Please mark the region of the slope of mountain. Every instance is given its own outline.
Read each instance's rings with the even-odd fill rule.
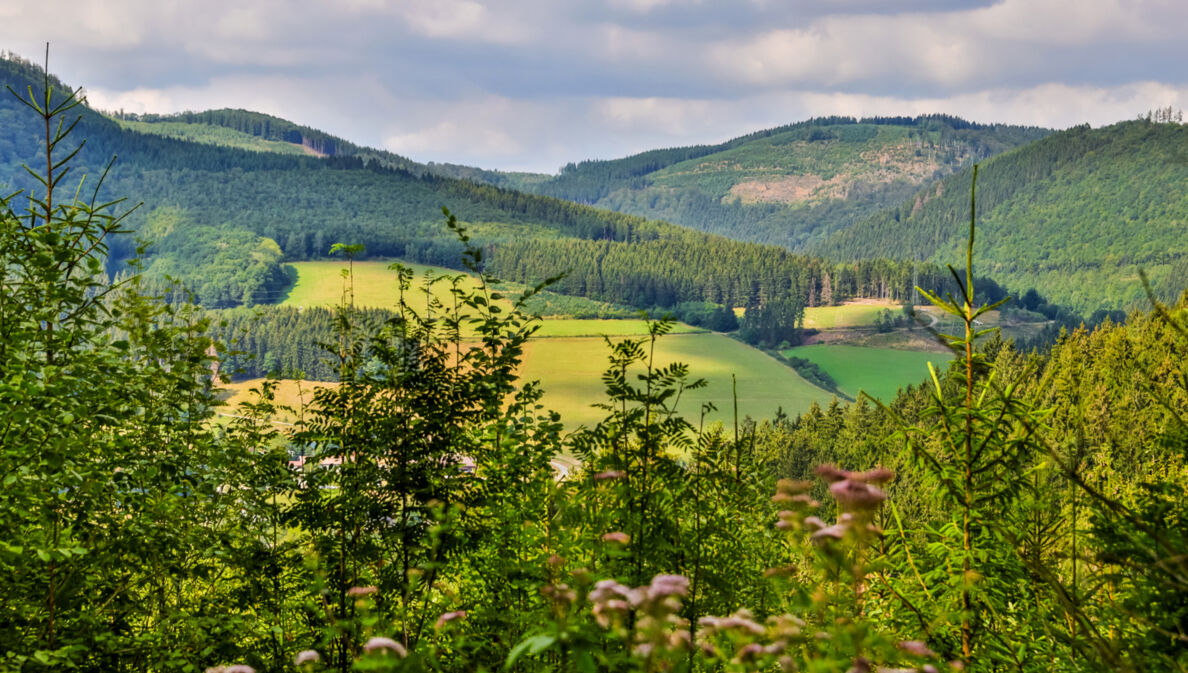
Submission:
[[[1162,295],[1175,295],[1188,283],[1188,125],[1133,120],[1098,129],[1079,126],[983,162],[978,177],[979,256],[981,270],[1013,287],[1033,287],[1054,301],[1085,311],[1132,306],[1145,300],[1138,272],[1144,269]],[[968,227],[970,174],[968,170],[931,185],[897,207],[877,214],[834,236],[815,251],[839,259],[882,258],[956,260]]]
[[[522,185],[535,192],[651,218],[657,218],[738,239],[776,244],[801,251],[870,214],[912,196],[921,185],[952,173],[969,164],[1049,134],[1047,129],[1000,125],[980,125],[940,114],[911,118],[822,118],[758,132],[719,144],[656,150],[617,160],[589,161],[567,165],[555,179]]]
[[[390,168],[406,171],[419,176],[432,175],[466,180],[502,187],[518,189],[545,180],[548,176],[529,173],[510,173],[454,164],[420,163],[392,152],[361,146],[336,136],[271,115],[240,109],[219,109],[200,112],[187,112],[172,114],[146,114],[104,113],[124,127],[141,133],[165,136],[207,144],[286,154],[305,154],[315,156],[355,157]]]
[[[574,272],[560,287],[566,292],[636,306],[669,306],[688,301],[707,301],[733,306],[758,305],[779,297],[795,320],[813,288],[830,271],[819,262],[778,248],[739,242],[667,224],[540,196],[396,168],[389,159],[349,154],[339,139],[302,134],[301,145],[327,156],[302,156],[249,150],[137,132],[87,108],[78,108],[81,119],[73,138],[88,140],[75,165],[75,175],[96,174],[113,154],[120,156],[100,198],[129,195],[147,204],[127,220],[131,228],[157,241],[145,277],[163,283],[166,272],[199,293],[200,302],[213,307],[267,301],[282,294],[284,278],[277,267],[285,260],[324,257],[334,242],[364,243],[369,255],[444,265],[459,265],[462,242],[443,225],[442,206],[448,206],[467,223],[474,242],[483,245],[486,267],[514,281],[535,281],[569,270]],[[34,191],[38,188],[20,166],[43,162],[39,119],[10,96],[0,97],[0,185]],[[43,74],[20,60],[0,60],[0,82],[20,91],[42,89]],[[837,298],[876,287],[887,292],[888,280],[866,272],[852,275],[853,284],[834,283]],[[112,242],[115,261],[132,255],[131,236]],[[878,273],[909,277],[899,269],[882,264]],[[284,130],[279,141],[263,136],[268,142],[290,142]],[[276,123],[249,113],[242,118]]]

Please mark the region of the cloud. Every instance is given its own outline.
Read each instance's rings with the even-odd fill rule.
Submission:
[[[1179,37],[1188,21],[1188,6],[1156,1],[1123,4],[1116,0],[1081,0],[1073,13],[1062,0],[1005,0],[995,5],[952,12],[928,12],[895,14],[829,15],[796,27],[778,27],[755,34],[734,36],[716,43],[708,52],[707,65],[722,76],[733,77],[750,84],[769,87],[819,85],[857,89],[864,85],[882,89],[914,86],[932,91],[997,86],[1013,81],[1032,84],[1048,78],[1088,81],[1103,62],[1124,63],[1135,79],[1153,65],[1138,55],[1154,47],[1170,50]]]
[[[1101,125],[1158,105],[1184,106],[1183,44],[1188,35],[1188,4],[1178,0],[1081,0],[1072,12],[1064,0],[586,0],[348,0],[208,0],[201,12],[160,0],[58,0],[8,0],[0,5],[0,46],[39,61],[46,37],[52,38],[51,69],[69,83],[87,87],[96,106],[160,112],[228,106],[253,108],[420,159],[550,171],[571,160],[616,156],[661,146],[718,141],[750,131],[824,114],[905,114],[945,112],[972,118],[1060,127],[1085,121]]]

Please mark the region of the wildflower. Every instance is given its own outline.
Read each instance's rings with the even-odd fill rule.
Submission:
[[[631,590],[612,579],[598,581],[589,596],[589,600],[594,603],[603,602],[617,597],[622,598],[629,598],[631,595]]]
[[[903,641],[898,643],[898,648],[905,652],[914,656],[923,657],[932,657],[937,655],[923,642],[915,639],[910,641]]]
[[[734,659],[739,662],[746,662],[753,661],[763,654],[763,647],[757,643],[750,643],[741,648]]]
[[[744,609],[740,609],[728,617],[722,617],[708,616],[700,618],[698,623],[703,627],[716,632],[735,630],[748,632],[754,635],[763,635],[765,631],[764,627],[752,620],[752,613]]]
[[[467,611],[453,611],[441,614],[435,624],[435,629],[440,629],[450,622],[459,619],[463,619],[467,617]]]
[[[604,534],[601,539],[605,542],[610,542],[627,545],[630,541],[630,536],[625,533],[616,531]]]
[[[596,620],[603,628],[608,628],[611,622],[625,615],[630,610],[631,605],[638,602],[638,593],[624,586],[613,580],[602,580],[597,583],[589,595],[589,599],[593,604],[593,613]]]
[[[657,575],[653,579],[647,591],[647,598],[650,600],[655,600],[674,595],[687,596],[688,590],[689,580],[683,576],[679,575]]]
[[[299,667],[305,664],[319,663],[322,660],[318,652],[314,650],[304,650],[297,654],[294,659],[294,666]]]
[[[870,662],[863,657],[856,657],[851,668],[846,673],[870,673],[872,670]]]
[[[807,491],[811,488],[812,483],[807,481],[798,480],[780,479],[777,483],[777,492],[782,494],[793,495]]]
[[[601,472],[594,475],[593,478],[597,481],[615,480],[625,478],[627,474],[621,470],[609,470],[607,471]]]
[[[390,638],[382,637],[373,637],[364,644],[364,651],[369,654],[376,652],[392,653],[401,658],[407,657],[408,653],[405,647],[400,643]]]
[[[864,472],[851,474],[850,479],[864,483],[879,484],[885,483],[891,481],[894,477],[894,472],[887,468],[883,467],[878,467]]]
[[[886,497],[885,493],[876,487],[853,479],[844,479],[831,484],[830,491],[834,498],[841,504],[856,509],[862,510],[875,509]]]
[[[374,586],[353,586],[347,590],[347,596],[354,597],[361,597],[371,595],[378,592],[378,588]]]
[[[850,478],[852,473],[830,464],[818,466],[815,471],[817,475],[826,481],[832,483],[848,479]]]
[[[236,664],[225,667],[224,673],[256,673],[254,668],[248,665],[242,664]]]
[[[560,603],[570,604],[577,600],[577,592],[564,584],[548,585],[541,588],[541,593],[545,596]]]
[[[826,526],[823,521],[819,518],[815,516],[811,516],[804,519],[804,524],[808,527],[814,530],[820,530],[826,528]]]

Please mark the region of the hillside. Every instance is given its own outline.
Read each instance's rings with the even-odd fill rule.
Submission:
[[[1034,287],[1051,300],[1084,311],[1133,306],[1146,300],[1137,271],[1144,269],[1162,295],[1172,297],[1188,285],[1188,193],[1188,125],[1131,121],[1095,130],[1080,126],[983,162],[978,177],[979,246],[982,271],[1013,287]],[[881,258],[955,260],[968,223],[970,171],[964,171],[925,188],[921,193],[836,235],[815,250],[833,258],[850,260]]]
[[[443,223],[442,206],[456,213],[472,244],[481,247],[483,268],[506,280],[528,284],[565,273],[555,291],[644,309],[702,303],[726,307],[764,307],[765,325],[750,331],[773,343],[793,340],[805,306],[860,296],[896,300],[910,294],[912,277],[932,288],[945,280],[939,270],[882,261],[847,266],[791,253],[786,248],[750,243],[563,200],[430,173],[396,155],[360,148],[334,137],[254,112],[224,111],[170,117],[168,121],[119,121],[84,107],[74,137],[88,140],[76,161],[75,174],[97,175],[112,155],[118,157],[99,198],[126,196],[145,202],[126,222],[139,238],[151,241],[144,278],[151,290],[169,292],[177,281],[204,306],[214,308],[270,302],[283,294],[291,280],[282,267],[288,261],[326,258],[332,243],[363,243],[367,256],[460,267],[464,243]],[[35,191],[36,185],[21,167],[43,162],[38,119],[11,97],[0,97],[0,184]],[[0,83],[19,91],[43,89],[43,74],[26,61],[0,60]],[[109,271],[119,271],[136,250],[133,236],[112,242]],[[62,91],[63,85],[51,77],[51,85]]]
[[[499,187],[518,188],[543,180],[548,176],[525,173],[510,173],[454,164],[424,163],[387,151],[362,146],[322,131],[271,115],[242,109],[220,109],[198,112],[187,112],[172,114],[130,114],[122,112],[104,112],[105,115],[125,128],[141,133],[175,138],[199,143],[267,152],[324,157],[354,157],[386,167],[409,172],[419,176],[431,175],[472,181]]]
[[[821,118],[766,130],[718,144],[656,150],[616,160],[590,161],[567,165],[555,179],[524,186],[536,192],[633,214],[660,219],[742,240],[765,242],[800,251],[878,210],[912,196],[921,185],[950,174],[974,162],[1045,136],[1045,129],[1000,125],[978,125],[948,116],[936,115],[911,118]]]
[[[565,286],[570,293],[646,307],[707,299],[743,305],[759,301],[758,290],[803,296],[809,271],[806,261],[779,249],[743,244],[666,224],[480,184],[403,170],[375,159],[340,153],[345,144],[329,136],[303,137],[302,144],[325,156],[299,156],[137,132],[89,109],[78,108],[82,116],[74,137],[88,139],[77,160],[76,174],[96,174],[111,156],[119,155],[101,196],[130,195],[146,204],[127,221],[130,227],[154,242],[146,278],[163,282],[164,269],[198,293],[200,302],[211,307],[250,304],[281,294],[283,281],[276,271],[282,260],[322,258],[334,242],[363,243],[368,255],[458,266],[463,245],[443,224],[442,206],[449,206],[468,227],[474,242],[485,246],[485,265],[518,281],[536,281],[570,269],[554,258],[526,266],[521,259],[513,266],[500,247],[513,240],[521,247],[541,240],[562,248],[579,243],[597,243],[616,251],[614,259],[585,255],[582,281]],[[38,119],[8,95],[0,97],[0,184],[33,190],[36,186],[20,166],[42,163]],[[42,75],[28,63],[0,60],[0,82],[20,91],[42,89]],[[131,237],[113,247],[112,270],[133,253]],[[655,267],[673,270],[662,278],[649,272]],[[211,278],[211,268],[226,269],[225,277]],[[242,119],[266,120],[249,114]]]

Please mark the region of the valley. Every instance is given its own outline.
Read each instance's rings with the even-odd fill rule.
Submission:
[[[146,673],[1144,673],[1188,669],[1188,126],[1172,107],[1099,127],[1062,130],[947,115],[816,116],[705,144],[662,145],[682,128],[755,129],[730,106],[783,101],[791,110],[931,109],[922,94],[945,83],[918,64],[910,74],[876,48],[883,34],[926,39],[927,2],[886,24],[858,7],[822,7],[827,24],[789,20],[769,3],[614,3],[581,7],[582,39],[525,52],[521,43],[571,34],[512,30],[529,13],[573,11],[566,3],[350,3],[312,32],[295,30],[319,8],[291,12],[247,4],[219,17],[172,69],[157,36],[84,47],[101,64],[122,62],[118,111],[92,108],[85,97],[30,61],[0,50],[0,670]],[[596,139],[599,129],[651,139],[620,158],[575,160],[553,174],[420,160],[459,151],[458,138],[482,157],[583,147],[553,127],[562,78],[565,127]],[[229,99],[218,84],[266,107],[381,125],[373,148],[280,116],[231,107],[162,114],[124,111],[123,102]],[[876,52],[892,76],[830,80],[820,93],[780,91],[779,78],[847,73]],[[505,55],[518,54],[533,71],[529,91],[471,98],[466,78],[522,78]],[[1008,2],[945,11],[943,42],[976,53],[952,27],[1019,9]],[[656,55],[685,39],[680,58],[703,52],[696,83],[652,76],[679,70]],[[608,64],[631,63],[633,97],[603,98]],[[762,17],[785,28],[716,46],[709,37]],[[830,65],[830,41],[859,25],[861,41]],[[341,70],[356,45],[373,46],[357,73]],[[606,41],[619,51],[594,60],[567,59]],[[280,104],[286,81],[303,83],[296,104]],[[1061,83],[1057,93],[1078,102],[1096,95]],[[244,68],[205,82],[201,68]],[[352,90],[349,105],[333,95],[340,77]],[[318,50],[317,85],[302,54]]]
[[[792,417],[807,411],[813,403],[827,404],[834,394],[805,381],[792,367],[731,337],[677,322],[669,334],[657,340],[656,359],[658,366],[680,361],[690,365],[693,377],[707,379],[707,388],[683,393],[681,408],[691,417],[700,417],[701,404],[712,402],[717,408],[707,413],[704,422],[733,424],[733,386],[737,383],[739,420],[771,418],[778,410]],[[535,305],[544,318],[526,349],[520,375],[525,381],[539,380],[545,392],[544,404],[560,413],[566,427],[591,426],[606,414],[591,406],[605,396],[600,378],[607,365],[608,348],[604,338],[646,338],[648,324],[637,318],[579,318],[550,312],[547,292],[544,301]],[[296,275],[295,285],[279,304],[293,307],[336,306],[343,300],[347,262],[340,260],[291,263]],[[424,282],[426,277],[459,279],[461,287],[471,291],[479,286],[475,277],[444,268],[404,263],[415,275],[405,299],[413,310],[425,316],[432,301],[438,311],[453,304],[449,281]],[[390,261],[365,260],[351,264],[355,306],[394,310],[399,300]],[[902,361],[891,367],[883,367],[876,350],[874,357],[866,358],[864,382],[877,382],[879,392],[917,383],[927,378],[926,359],[908,358],[917,365],[914,369]],[[883,304],[809,308],[805,320],[826,320],[834,327],[868,327],[888,305]],[[578,304],[567,302],[563,309],[591,314],[614,312],[615,307],[584,300]],[[826,371],[850,382],[856,373],[833,361],[822,363]],[[522,287],[504,284],[497,287],[504,296],[498,303],[506,310]],[[259,378],[235,383],[233,390],[242,391],[259,383]],[[292,393],[284,394],[288,404],[293,404]]]

